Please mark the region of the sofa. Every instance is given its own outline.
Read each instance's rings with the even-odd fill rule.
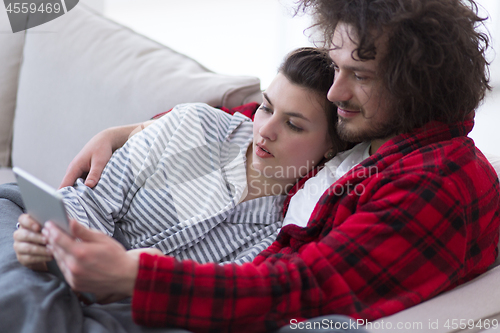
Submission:
[[[210,71],[195,61],[171,49],[137,34],[94,13],[80,4],[66,14],[50,22],[27,31],[12,34],[4,6],[0,11],[0,120],[0,167],[7,168],[13,164],[25,169],[54,187],[58,186],[70,161],[89,139],[101,130],[111,126],[141,122],[180,103],[191,102],[204,102],[214,106],[234,107],[248,102],[260,100],[260,80],[254,77],[221,75]],[[0,183],[13,179],[9,170],[2,169]]]
[[[253,101],[260,101],[260,81],[254,77],[221,75],[210,71],[194,60],[155,42],[105,18],[80,4],[60,18],[27,31],[12,34],[4,7],[0,9],[0,135],[0,184],[15,180],[10,169],[13,165],[22,167],[54,187],[58,186],[70,161],[90,138],[103,129],[113,126],[141,122],[182,102],[205,102],[214,106],[233,107]],[[366,329],[371,332],[500,332],[500,323],[495,330],[494,324],[500,322],[500,267],[493,265],[489,271],[467,283],[421,304],[391,316],[366,324]],[[500,174],[500,157],[487,156]],[[481,328],[477,324],[481,319]]]

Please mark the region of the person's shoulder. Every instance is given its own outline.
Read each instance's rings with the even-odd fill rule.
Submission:
[[[177,105],[168,113],[163,117],[158,119],[168,124],[170,122],[169,118],[175,118],[179,121],[184,122],[197,123],[203,125],[203,127],[223,127],[231,122],[232,116],[229,114],[221,110],[204,103],[184,103]]]
[[[457,174],[470,173],[470,177],[474,177],[476,172],[471,170],[482,169],[488,173],[493,171],[485,157],[475,145],[474,141],[468,137],[460,137],[446,141],[437,143],[423,148],[418,151],[423,164],[426,168],[431,170],[430,166],[439,171],[438,173],[443,176],[449,177]]]
[[[240,133],[245,137],[251,134],[253,126],[251,119],[242,114],[238,113],[231,114],[219,109],[204,103],[188,103],[179,105],[173,110],[181,118],[183,118],[183,121],[195,124],[206,132],[209,132],[220,140],[224,140],[236,133]]]
[[[467,186],[472,186],[479,192],[487,190],[498,185],[498,177],[495,171],[489,162],[475,145],[473,140],[467,137],[462,137],[454,139],[436,143],[423,147],[403,156],[384,171],[385,175],[393,179],[404,179],[408,180],[412,178],[421,179],[425,179],[426,184],[432,182],[439,184],[443,187],[449,187],[449,191],[460,193],[467,190]]]
[[[205,103],[187,103],[179,104],[174,107],[171,112],[178,113],[183,113],[195,115],[202,115],[220,117],[228,118],[232,116],[231,115],[217,108],[215,108]]]

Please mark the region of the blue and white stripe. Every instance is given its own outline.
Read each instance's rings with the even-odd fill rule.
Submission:
[[[115,227],[119,226],[131,248],[154,247],[179,259],[191,259],[201,262],[217,262],[234,261],[242,263],[250,261],[273,242],[281,225],[284,196],[263,197],[238,204],[245,193],[247,184],[245,163],[247,149],[252,140],[252,123],[248,118],[238,113],[232,116],[204,104],[184,104],[176,107],[169,113],[144,130],[135,135],[120,149],[116,151],[106,167],[97,186],[93,189],[86,187],[80,179],[74,187],[68,187],[61,190],[69,214],[81,223],[110,235],[114,233]]]

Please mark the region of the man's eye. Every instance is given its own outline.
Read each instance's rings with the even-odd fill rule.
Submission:
[[[363,81],[367,80],[367,77],[365,77],[354,74],[355,79],[358,81]]]

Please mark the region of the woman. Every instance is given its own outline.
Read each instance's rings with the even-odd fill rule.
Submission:
[[[344,147],[335,132],[336,116],[334,105],[327,101],[326,94],[333,80],[334,74],[326,50],[303,48],[290,53],[280,68],[277,76],[263,95],[264,102],[256,111],[253,124],[241,114],[230,115],[206,105],[188,104],[179,106],[144,130],[131,137],[124,147],[114,154],[104,171],[101,180],[94,189],[85,186],[80,179],[75,186],[61,189],[70,216],[81,223],[109,234],[123,233],[126,244],[133,248],[154,247],[179,259],[193,259],[199,262],[216,262],[233,261],[241,263],[250,261],[273,242],[281,225],[283,202],[290,187],[326,158],[331,158]],[[26,266],[39,269],[51,257],[45,248],[45,241],[37,225],[24,214],[19,220],[22,227],[14,234],[17,259]]]

